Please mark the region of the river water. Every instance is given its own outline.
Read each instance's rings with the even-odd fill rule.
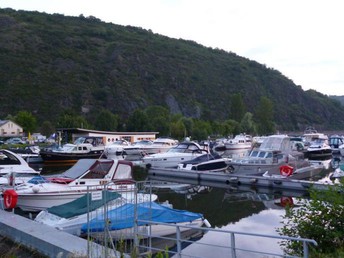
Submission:
[[[282,218],[285,214],[285,209],[286,203],[292,203],[296,201],[296,197],[307,198],[307,193],[303,192],[287,191],[274,191],[273,189],[253,188],[246,186],[224,186],[174,185],[170,189],[156,187],[156,182],[151,182],[155,186],[153,190],[158,196],[160,202],[168,201],[175,208],[195,212],[202,213],[209,222],[213,228],[217,229],[234,231],[257,234],[262,234],[278,236],[276,229],[282,227]],[[283,251],[279,244],[281,240],[270,238],[258,238],[250,236],[235,235],[236,247],[239,248],[257,251],[274,253],[283,255]],[[183,249],[183,254],[198,257],[230,257],[230,250],[222,247],[214,247],[214,246],[190,244]],[[208,231],[197,240],[198,243],[230,247],[230,236],[222,233]],[[42,171],[42,175],[56,173],[66,170],[69,166],[39,166]],[[134,167],[134,178],[138,181],[145,181],[147,178],[147,171],[140,167]],[[248,253],[238,251],[236,257],[269,257],[271,256]],[[324,171],[324,175],[332,170],[331,169]]]

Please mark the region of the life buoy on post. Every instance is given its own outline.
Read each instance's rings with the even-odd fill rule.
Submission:
[[[7,189],[9,190],[5,190],[3,194],[4,201],[4,205],[6,209],[11,209],[15,208],[17,203],[18,195],[13,189]]]
[[[294,171],[293,167],[292,167],[288,165],[284,165],[280,167],[280,173],[282,176],[286,176],[287,177],[293,174],[293,169]]]

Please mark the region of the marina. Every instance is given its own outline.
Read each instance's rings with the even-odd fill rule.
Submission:
[[[274,257],[286,255],[280,241],[300,241],[279,234],[277,229],[283,225],[283,218],[289,205],[297,207],[301,201],[309,199],[309,189],[328,190],[334,183],[329,177],[339,165],[341,157],[325,160],[301,160],[302,153],[287,146],[295,146],[288,136],[278,135],[265,138],[261,147],[241,156],[236,156],[235,160],[230,156],[213,158],[208,160],[191,158],[194,153],[205,155],[206,148],[191,142],[183,142],[170,150],[165,158],[173,162],[164,167],[164,161],[159,159],[157,164],[142,162],[142,155],[135,156],[125,155],[118,159],[81,159],[74,164],[33,163],[29,166],[40,174],[23,184],[16,185],[14,177],[14,189],[5,190],[1,202],[8,212],[14,207],[11,217],[28,220],[31,227],[38,223],[40,228],[48,227],[61,233],[67,233],[82,240],[79,247],[81,252],[89,256],[96,250],[104,248],[103,252],[110,252],[114,255],[115,246],[124,240],[125,244],[120,250],[126,255],[137,249],[140,255],[157,254],[167,249],[170,256],[215,257],[213,256],[246,257],[249,252],[251,257]],[[32,235],[32,239],[28,241],[26,230],[9,230],[16,225],[7,222],[0,234],[49,256],[66,256],[73,254],[68,246],[64,249],[60,246],[64,236],[48,241],[53,247],[40,243],[42,229]],[[317,244],[313,239],[300,239],[306,243],[303,252],[307,258],[308,249]],[[214,169],[213,161],[226,164],[222,169]],[[177,160],[188,157],[185,164],[192,164],[189,169]],[[232,167],[235,163],[246,168],[243,170]],[[184,149],[174,156],[174,149]],[[92,248],[83,241],[95,243]],[[178,219],[177,213],[186,218],[185,220]],[[99,202],[91,211],[89,207],[97,202]],[[52,255],[51,249],[60,250]],[[259,245],[247,244],[258,241]],[[113,200],[105,196],[114,195]],[[190,146],[193,151],[187,151]]]

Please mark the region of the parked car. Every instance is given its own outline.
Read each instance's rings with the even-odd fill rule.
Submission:
[[[17,138],[11,138],[7,140],[3,143],[6,144],[25,144],[25,141],[21,140],[23,139]]]

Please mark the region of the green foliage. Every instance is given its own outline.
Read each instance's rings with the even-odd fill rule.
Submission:
[[[98,116],[97,117],[94,126],[98,129],[96,130],[109,131],[117,131],[118,123],[118,116],[111,113],[110,111],[106,110],[102,110]]]
[[[147,115],[146,112],[136,109],[129,117],[127,123],[127,130],[130,131],[147,131],[151,130],[149,123],[149,120]]]
[[[71,110],[67,110],[63,113],[62,113],[58,119],[57,123],[57,127],[60,128],[90,128],[89,124],[88,123],[85,118],[79,115],[78,115]]]
[[[37,122],[35,117],[29,112],[25,111],[21,111],[15,116],[14,120],[16,123],[22,127],[23,127],[24,132],[28,133],[26,134],[34,132],[37,126]]]
[[[161,106],[158,106],[154,105],[156,106],[151,106],[146,109],[145,112],[147,115],[149,121],[150,127],[151,128],[161,133],[159,135],[168,136],[170,135],[170,114],[169,110]]]
[[[50,121],[44,121],[41,126],[40,129],[41,134],[46,136],[48,137],[55,132],[55,128],[54,127]]]
[[[231,98],[231,119],[232,119],[239,122],[243,119],[246,109],[243,99],[240,93],[236,93],[238,94],[233,94],[233,96]]]
[[[256,125],[254,121],[253,120],[253,114],[249,112],[246,112],[243,117],[240,123],[240,128],[242,133],[244,133],[254,135],[256,134]]]
[[[262,97],[261,97],[259,105],[256,111],[257,130],[259,135],[269,135],[274,133],[275,132],[274,119],[273,120],[274,110],[273,103],[270,99],[265,96],[264,96]]]
[[[317,191],[313,189],[310,190],[310,201],[305,203],[303,206],[295,208],[290,208],[285,215],[283,220],[284,226],[278,230],[280,234],[295,237],[299,237],[313,239],[318,242],[318,247],[310,250],[317,256],[322,257],[329,257],[339,252],[343,253],[344,239],[344,204],[343,185],[337,185],[333,186],[329,186],[329,191]],[[285,250],[288,254],[292,254],[301,255],[302,247],[300,243],[287,241],[283,243]],[[328,255],[330,256],[323,256],[319,254]]]
[[[33,111],[39,124],[48,120],[56,127],[71,125],[86,128],[85,119],[91,127],[99,113],[104,109],[118,116],[123,123],[119,128],[134,128],[138,131],[152,130],[159,131],[163,135],[170,135],[170,117],[163,116],[153,117],[148,113],[149,125],[142,121],[144,127],[135,127],[133,121],[129,119],[135,110],[144,110],[152,106],[162,106],[172,114],[179,114],[188,119],[202,119],[207,122],[216,121],[223,123],[230,118],[240,123],[246,111],[254,114],[254,119],[258,124],[259,132],[272,132],[275,126],[280,130],[302,130],[311,123],[317,130],[332,129],[343,129],[344,121],[337,118],[344,117],[344,107],[326,96],[311,90],[306,92],[279,72],[256,62],[224,50],[208,48],[191,41],[172,39],[140,28],[105,23],[94,17],[70,17],[62,15],[0,9],[0,26],[1,30],[0,45],[0,87],[5,94],[0,95],[1,106],[0,117],[4,118],[9,114],[24,110]],[[273,119],[269,119],[267,124],[262,123],[255,112],[259,108],[261,96],[266,96],[272,101],[274,112]],[[73,111],[73,118],[78,117],[79,121],[71,122],[65,115],[65,109]],[[194,134],[195,127],[184,122],[188,134]],[[221,131],[229,132],[227,127],[222,124]],[[240,127],[234,130],[240,132]]]

